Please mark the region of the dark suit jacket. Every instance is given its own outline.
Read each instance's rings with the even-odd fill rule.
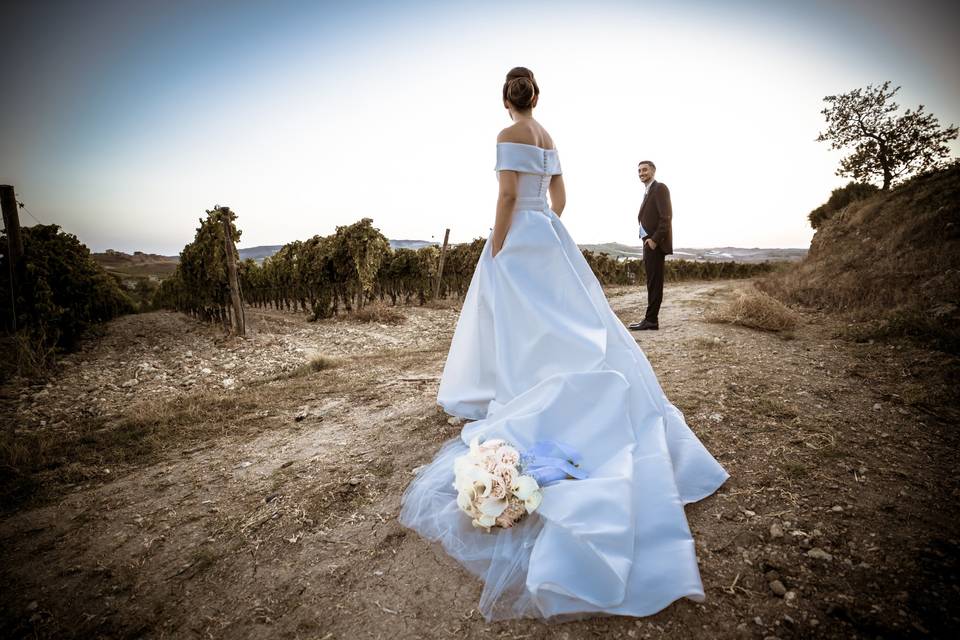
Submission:
[[[641,206],[638,216],[638,220],[647,234],[643,239],[652,238],[657,245],[657,249],[666,254],[672,254],[672,208],[669,190],[666,185],[654,180]]]

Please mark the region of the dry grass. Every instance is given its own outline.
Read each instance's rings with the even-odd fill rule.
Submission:
[[[948,169],[916,178],[897,188],[851,204],[840,213],[825,221],[814,237],[807,259],[788,270],[765,277],[757,284],[762,290],[786,302],[844,313],[850,325],[848,337],[861,342],[874,338],[909,337],[949,353],[960,353],[960,276],[960,163]]]
[[[735,324],[751,328],[775,332],[790,331],[794,330],[799,324],[799,315],[779,301],[767,294],[755,289],[738,291],[734,299],[708,310],[706,314],[706,319],[711,322]]]
[[[462,305],[463,299],[456,297],[450,297],[448,298],[432,298],[426,302],[425,307],[433,309],[459,309]]]
[[[58,486],[116,474],[117,467],[140,464],[153,459],[171,446],[188,446],[220,436],[246,432],[243,415],[253,413],[264,406],[267,393],[210,391],[206,390],[158,402],[153,400],[134,405],[120,418],[110,419],[102,417],[74,420],[67,431],[57,430],[13,433],[7,430],[0,435],[0,511],[16,506],[42,489],[55,490]]]
[[[269,377],[264,380],[267,381],[288,380],[294,378],[306,376],[316,372],[332,369],[341,366],[344,360],[337,358],[318,354],[312,356],[308,362],[289,371],[285,371]]]
[[[717,336],[709,337],[711,336],[697,336],[691,340],[691,344],[696,348],[703,350],[721,350],[725,346],[723,341]]]
[[[371,303],[360,309],[355,309],[348,313],[346,318],[361,322],[371,322],[383,324],[394,325],[403,323],[406,319],[406,315],[396,308],[380,303]]]

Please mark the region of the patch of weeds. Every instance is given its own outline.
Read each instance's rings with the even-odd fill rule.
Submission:
[[[802,478],[808,476],[809,472],[806,466],[802,463],[798,461],[788,461],[783,464],[783,469],[784,473],[793,478]]]
[[[787,405],[779,398],[761,395],[755,399],[752,406],[756,412],[774,418],[785,420],[794,419],[799,415],[795,410]]]
[[[383,324],[397,325],[403,323],[406,319],[406,315],[397,309],[383,304],[375,303],[365,306],[360,309],[355,309],[348,313],[346,317],[359,322],[373,322]]]

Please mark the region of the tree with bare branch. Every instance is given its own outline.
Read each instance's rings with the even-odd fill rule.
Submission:
[[[830,142],[832,149],[852,149],[852,153],[841,160],[837,175],[850,177],[858,181],[881,180],[883,190],[888,190],[892,184],[912,175],[941,167],[951,154],[947,142],[958,137],[958,128],[953,124],[943,129],[934,114],[925,113],[923,104],[915,110],[908,109],[902,114],[898,114],[900,106],[891,100],[901,87],[890,88],[890,80],[878,86],[869,85],[864,89],[856,89],[845,94],[826,96],[823,100],[830,105],[821,112],[826,117],[827,129],[819,134],[817,141]]]

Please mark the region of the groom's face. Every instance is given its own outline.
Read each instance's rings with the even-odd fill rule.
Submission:
[[[653,179],[654,175],[654,171],[650,165],[646,164],[639,164],[638,167],[638,173],[639,177],[643,183],[647,184]]]

